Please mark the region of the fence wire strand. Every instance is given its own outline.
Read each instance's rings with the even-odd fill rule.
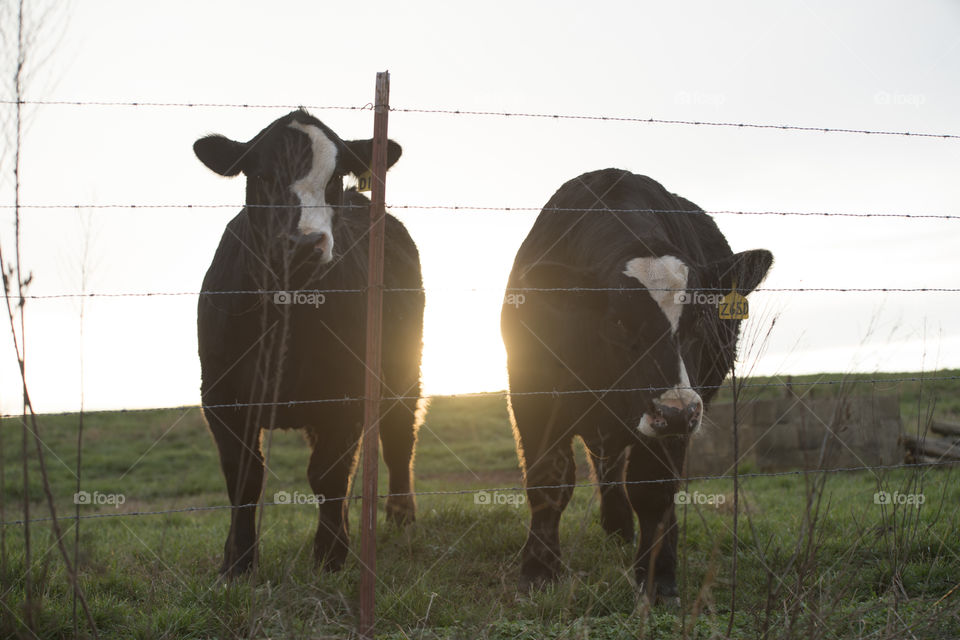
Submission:
[[[912,219],[960,220],[960,215],[924,213],[888,213],[811,211],[777,211],[765,210],[755,211],[724,209],[720,210],[629,208],[601,207],[589,210],[599,213],[638,213],[722,215],[800,217]],[[190,203],[182,204],[99,204],[95,203],[81,204],[52,203],[52,204],[0,205],[0,209],[12,209],[17,205],[20,209],[35,210],[100,210],[171,209],[231,209],[254,208],[287,209],[322,208],[329,205],[311,205],[291,204],[287,205],[217,204]],[[564,207],[502,206],[442,204],[430,205],[404,204],[391,204],[386,207],[392,210],[427,211],[533,213],[538,212],[569,212],[582,213],[585,209]],[[340,209],[366,209],[366,205],[343,205]]]
[[[613,122],[647,124],[715,127],[729,128],[851,134],[921,138],[960,139],[960,134],[887,130],[876,130],[852,128],[784,124],[735,122],[624,116],[602,116],[586,114],[569,114],[536,112],[404,107],[389,106],[389,110],[394,113],[415,114],[494,117],[532,119]],[[1,100],[0,104],[30,106],[116,107],[257,109],[293,109],[357,111],[373,110],[372,102],[361,106],[339,105],[310,105],[196,102],[48,100]]]
[[[282,294],[359,294],[368,292],[366,288],[345,289],[251,290],[148,292],[87,293],[29,294],[22,296],[27,300],[49,300],[83,298],[116,298],[161,297],[238,295],[272,296]],[[729,293],[729,290],[715,287],[680,288],[614,287],[518,287],[428,288],[394,288],[386,287],[380,289],[386,293],[422,293],[442,291],[473,292],[500,290],[510,293],[537,292],[617,292],[648,291],[723,293]],[[895,287],[771,287],[758,287],[752,292],[787,293],[868,293],[872,292],[905,293],[959,293],[960,288],[928,287],[899,288]],[[291,304],[287,302],[277,302],[281,305]]]
[[[560,397],[574,395],[619,393],[660,392],[676,389],[687,389],[695,391],[707,389],[719,390],[728,387],[726,384],[692,387],[679,387],[675,386],[596,389],[592,388],[565,390],[515,391],[505,390],[432,395],[428,394],[409,396],[381,396],[382,402],[392,402],[442,399],[511,396],[543,396]],[[330,398],[303,400],[289,400],[269,402],[230,403],[202,405],[185,405],[163,408],[135,409],[119,410],[124,413],[161,410],[184,411],[195,409],[229,409],[271,407],[290,407],[315,404],[323,404],[353,402],[362,402],[367,399],[362,396],[347,396],[339,398]],[[932,376],[930,377],[904,377],[881,379],[851,379],[757,383],[742,383],[737,386],[742,389],[752,388],[811,387],[828,385],[887,384],[905,382],[918,382],[955,381],[960,380],[960,376]],[[76,415],[75,411],[37,414],[42,418]],[[2,414],[0,419],[20,418],[20,414]]]

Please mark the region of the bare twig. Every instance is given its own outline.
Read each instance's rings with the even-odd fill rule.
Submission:
[[[25,291],[32,279],[32,274],[24,277],[22,268],[20,199],[23,122],[22,103],[26,45],[24,26],[23,0],[18,2],[18,44],[14,88],[16,96],[14,162],[15,264],[3,271],[4,296],[13,344],[18,363],[23,391],[22,440],[22,465],[24,514],[28,517],[30,504],[28,465],[28,441],[31,435],[36,449],[43,488],[49,507],[53,531],[57,545],[64,560],[69,580],[81,603],[92,633],[97,636],[95,624],[84,597],[79,588],[75,571],[64,543],[49,482],[38,424],[28,391],[25,364],[26,357],[25,336]],[[28,524],[25,528],[25,620],[28,630],[34,635],[32,569],[29,528]],[[19,336],[17,330],[17,314],[12,296],[16,297],[16,306],[19,311]],[[16,275],[16,291],[12,290],[11,281]],[[0,246],[0,266],[5,264]]]
[[[736,610],[737,578],[739,537],[738,533],[739,493],[739,432],[738,417],[739,391],[736,374],[736,359],[734,358],[731,369],[731,388],[733,396],[733,454],[735,462],[733,466],[733,539],[731,581],[731,590],[730,613],[727,631],[727,636],[731,636],[734,623]]]

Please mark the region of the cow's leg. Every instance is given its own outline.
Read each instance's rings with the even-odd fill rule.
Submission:
[[[601,525],[608,534],[617,536],[627,542],[634,542],[634,516],[623,482],[627,452],[623,449],[619,454],[598,449],[595,453],[593,448],[589,448],[589,458],[599,485],[601,504]]]
[[[632,446],[626,472],[627,482],[638,482],[626,486],[631,505],[638,516],[640,535],[634,566],[637,585],[642,592],[652,585],[651,600],[678,596],[676,581],[677,527],[674,503],[674,496],[678,486],[677,478],[682,468],[686,444],[686,438],[671,438],[660,441],[645,440]]]
[[[205,416],[219,451],[220,461],[231,504],[231,524],[224,548],[224,558],[220,571],[222,575],[233,577],[248,571],[257,560],[258,550],[255,524],[256,508],[262,489],[264,470],[264,461],[260,444],[260,429],[251,419],[238,412],[232,411],[222,413],[207,410]],[[254,505],[241,507],[237,505]]]
[[[417,432],[417,401],[384,402],[385,412],[381,421],[380,434],[384,459],[389,471],[389,494],[385,507],[387,520],[401,526],[414,522],[416,507],[412,492],[412,465]]]
[[[312,451],[308,466],[308,477],[311,488],[318,499],[318,526],[314,541],[314,556],[316,565],[327,571],[337,571],[341,569],[346,559],[349,547],[348,528],[348,500],[351,478],[355,465],[358,446],[355,430],[351,429],[350,433],[320,432],[315,427],[306,429]]]
[[[572,436],[566,435],[556,442],[550,443],[543,447],[538,447],[536,441],[523,441],[526,495],[531,511],[531,521],[527,540],[523,548],[520,587],[525,588],[556,578],[562,566],[559,538],[559,524],[562,513],[571,499],[575,477],[575,465],[572,447]]]

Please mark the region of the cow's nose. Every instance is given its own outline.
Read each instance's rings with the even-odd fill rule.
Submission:
[[[319,251],[325,251],[329,243],[329,235],[325,232],[316,232],[302,235],[297,238],[297,244],[301,247],[309,247]]]
[[[653,406],[651,426],[658,435],[686,435],[694,432],[699,428],[702,418],[702,402],[698,396],[696,399],[681,407],[675,406],[671,403],[663,403],[657,400],[653,400]]]
[[[294,236],[295,250],[298,256],[306,256],[312,253],[320,254],[325,262],[329,261],[332,257],[332,239],[329,233],[320,231]]]

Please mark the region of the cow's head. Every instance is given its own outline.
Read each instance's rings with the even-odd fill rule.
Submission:
[[[247,142],[238,142],[219,135],[207,136],[196,141],[193,148],[198,158],[211,170],[223,176],[236,176],[242,171],[247,178],[246,201],[251,222],[265,235],[283,240],[299,256],[313,255],[321,264],[331,262],[334,250],[333,221],[343,197],[342,177],[350,172],[358,176],[368,170],[372,160],[372,140],[343,141],[319,120],[303,110],[297,110],[275,121]],[[387,154],[388,168],[401,156],[401,147],[390,139]]]
[[[720,384],[734,357],[739,320],[720,320],[717,307],[708,296],[690,296],[689,288],[729,292],[735,283],[737,293],[745,296],[758,286],[772,264],[772,254],[764,249],[739,253],[707,265],[692,265],[673,255],[640,255],[619,260],[616,272],[585,271],[554,263],[540,263],[527,269],[521,280],[524,287],[587,289],[579,294],[559,291],[548,294],[550,307],[566,316],[555,316],[551,322],[569,323],[571,334],[562,339],[586,341],[582,362],[574,365],[592,380],[605,379],[614,388],[636,390],[629,393],[604,394],[603,402],[620,408],[614,411],[638,433],[650,437],[693,434],[701,424],[705,401],[697,390],[701,385]],[[571,335],[587,326],[600,335]]]

